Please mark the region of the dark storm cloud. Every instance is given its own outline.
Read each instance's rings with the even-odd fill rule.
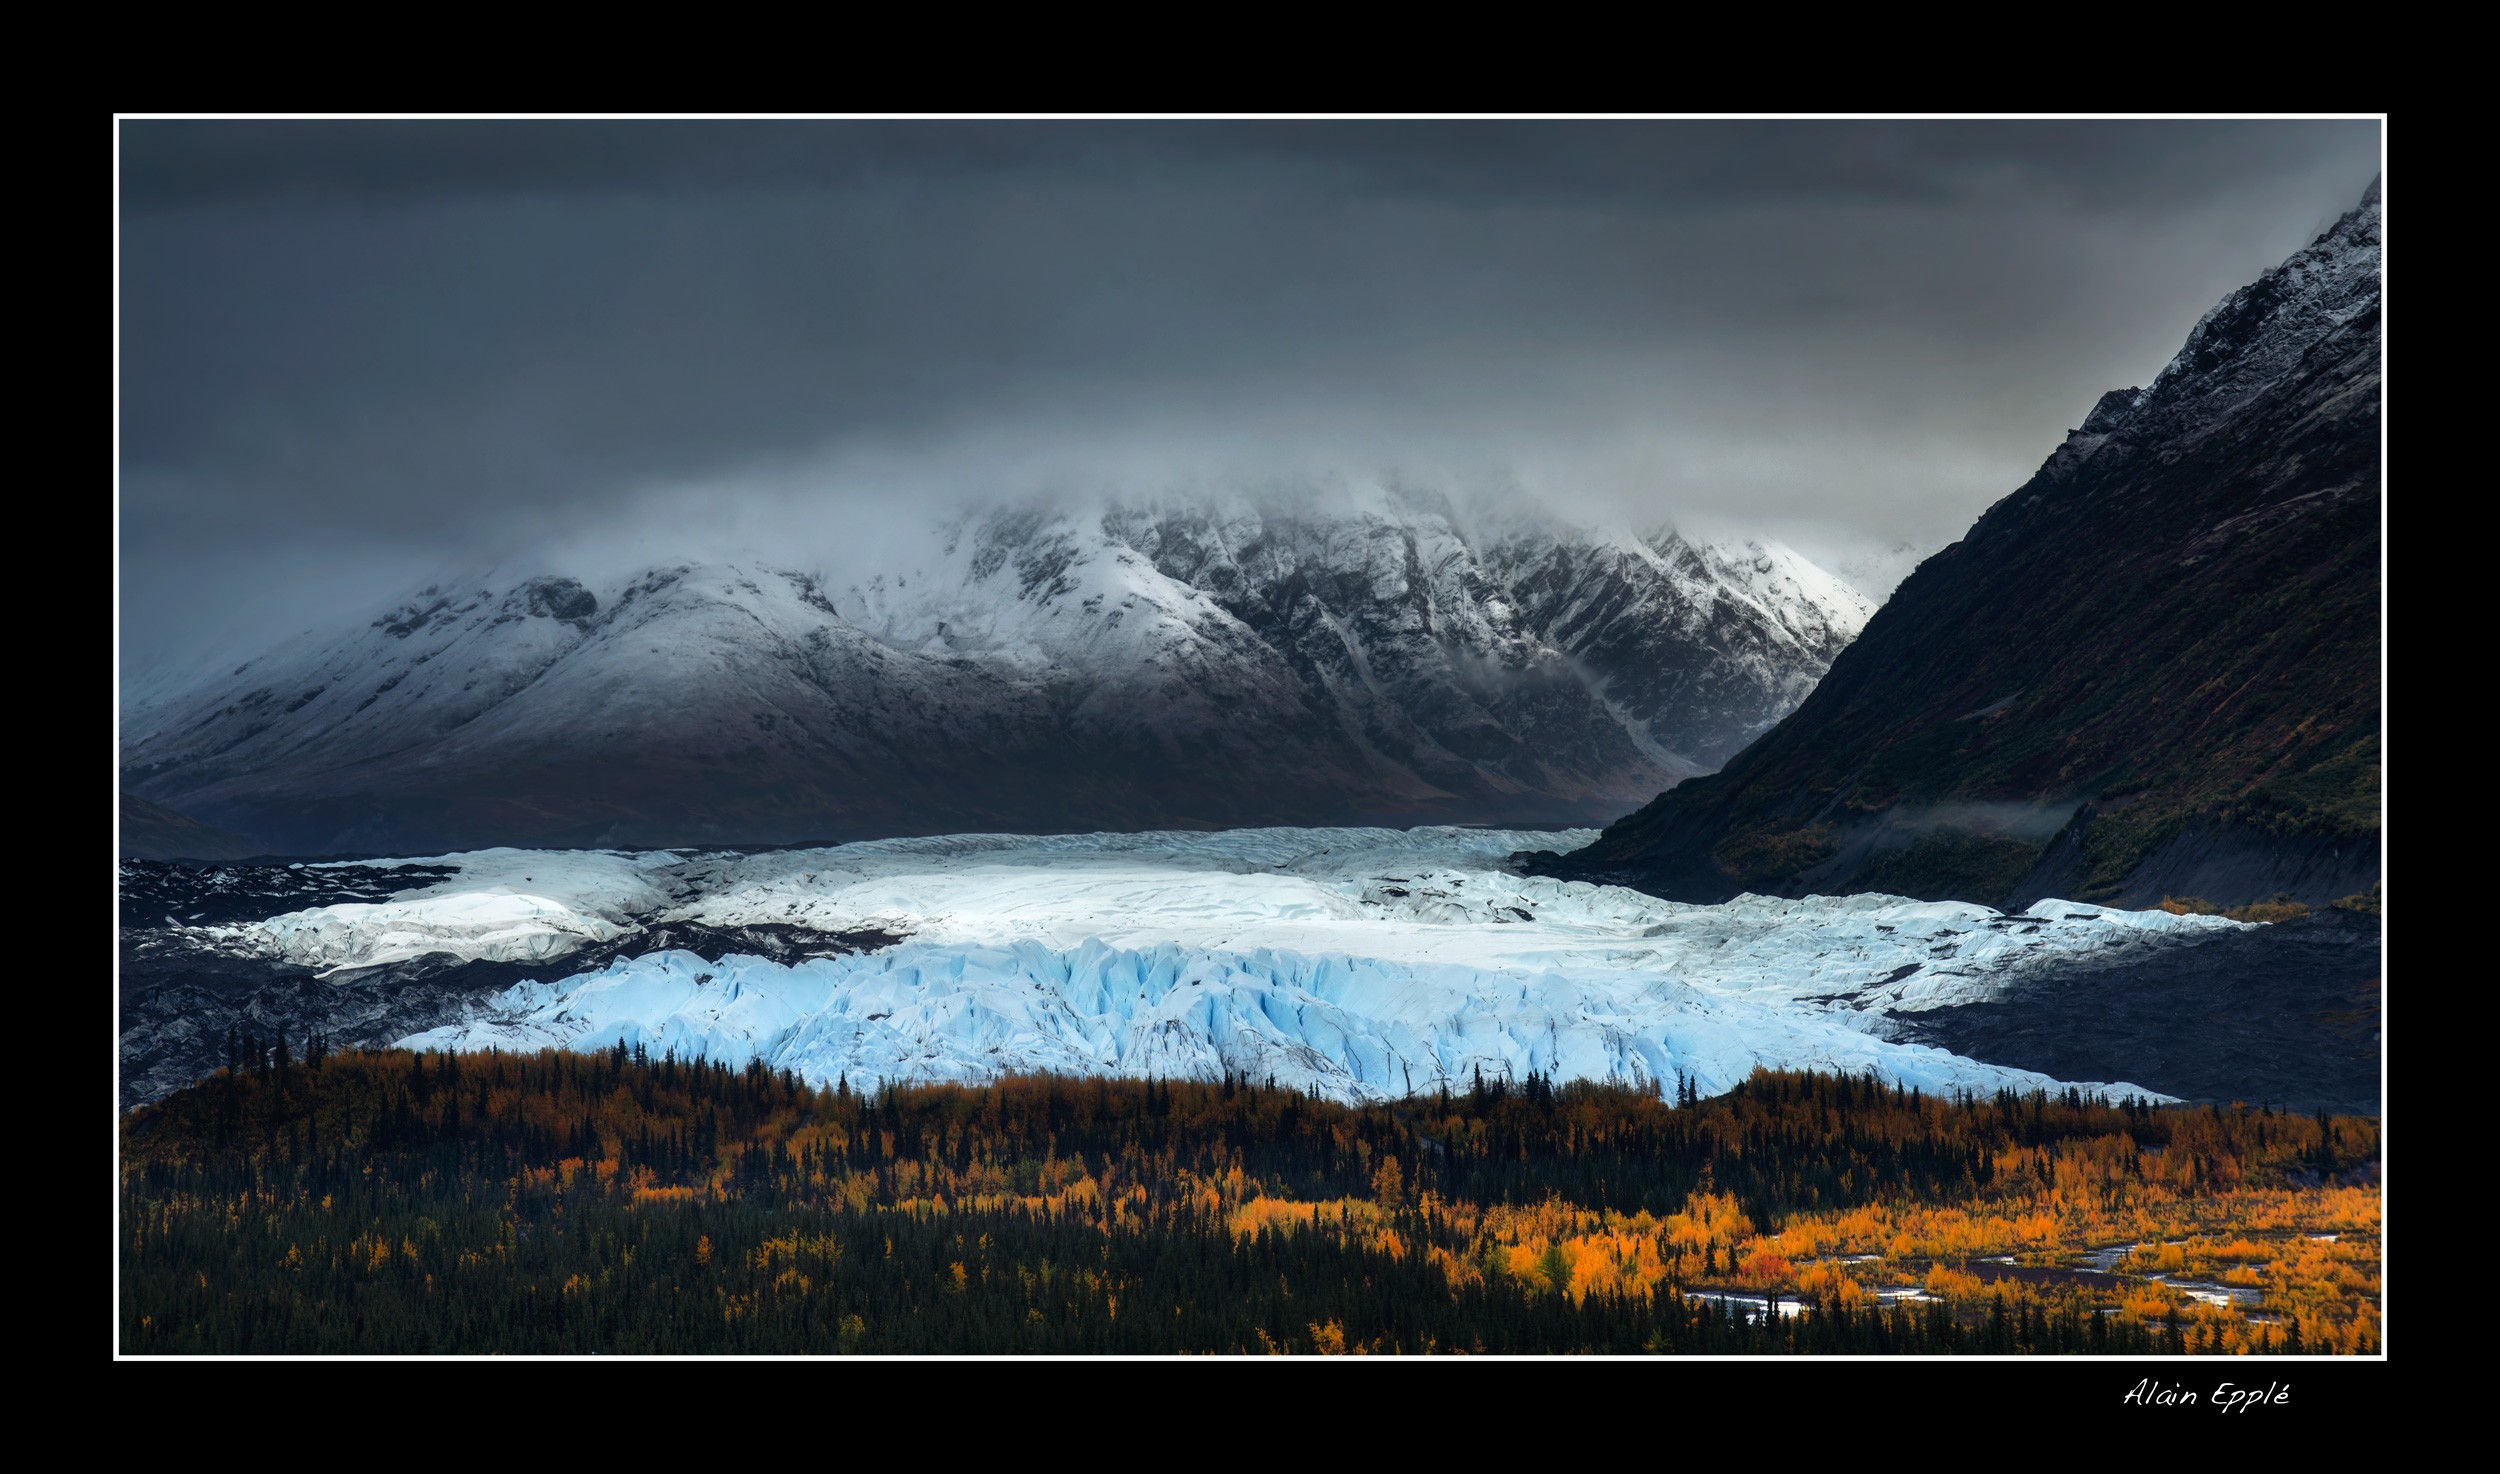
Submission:
[[[2100,390],[2151,375],[2210,301],[2284,254],[2354,199],[2376,166],[2375,123],[1669,123],[127,122],[122,132],[122,494],[126,646],[139,655],[220,622],[287,623],[433,562],[489,557],[623,521],[721,523],[720,491],[765,467],[833,466],[872,453],[888,487],[1014,494],[1026,478],[1187,464],[1206,476],[1319,462],[1505,466],[1555,493],[1642,512],[1824,527],[1837,542],[1940,542],[2029,471]],[[826,485],[868,517],[879,492]]]
[[[2332,123],[1966,122],[1545,121],[1457,120],[1287,121],[668,121],[214,122],[137,120],[124,125],[123,200],[132,208],[284,198],[373,199],[506,193],[850,188],[893,178],[921,182],[1025,172],[1127,179],[1142,167],[1178,172],[1268,167],[1325,173],[1343,183],[1474,199],[1589,196],[1621,208],[1779,194],[1941,200],[2008,173],[2097,200],[2148,202],[2205,191],[2221,176],[2302,166],[2357,125]]]

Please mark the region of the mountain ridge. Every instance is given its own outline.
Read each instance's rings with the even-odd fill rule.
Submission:
[[[1306,822],[1573,823],[1616,816],[1659,787],[1713,767],[1800,699],[1867,617],[1865,598],[1781,544],[1600,532],[1537,516],[1469,518],[1436,496],[1386,491],[1353,508],[1221,498],[998,510],[939,524],[921,558],[843,583],[754,560],[661,564],[593,585],[563,574],[434,585],[379,609],[349,633],[317,632],[143,704],[125,719],[124,786],[311,853],[537,844],[780,843],[964,830],[1048,832]]]

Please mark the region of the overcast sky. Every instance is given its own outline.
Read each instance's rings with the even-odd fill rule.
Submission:
[[[1833,563],[1904,542],[1932,551],[2027,476],[2103,390],[2149,380],[2207,306],[2298,247],[2356,201],[2378,166],[2377,123],[767,122],[130,122],[121,125],[121,554],[125,654],[141,666],[201,642],[282,635],[391,596],[428,574],[594,547],[662,557],[717,553],[725,537],[777,556],[956,498],[1195,485],[1314,472],[1519,486],[1566,507],[1774,533]]]

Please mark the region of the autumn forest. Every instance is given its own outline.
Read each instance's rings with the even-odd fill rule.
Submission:
[[[1037,1078],[868,1092],[615,1050],[594,1054],[332,1052],[316,1037],[300,1050],[235,1039],[226,1069],[124,1122],[121,1229],[123,1349],[130,1352],[2029,1353],[2369,1353],[2380,1343],[2377,1123],[2245,1107],[2163,1107],[2052,1094],[1939,1099],[1857,1078],[1763,1072],[1714,1099],[1541,1079],[1355,1108],[1260,1083]]]

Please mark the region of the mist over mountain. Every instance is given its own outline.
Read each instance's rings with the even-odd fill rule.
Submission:
[[[1776,538],[1880,598],[1857,561],[1910,544],[1904,573],[2026,474],[2094,394],[2155,372],[2193,316],[2331,223],[2376,169],[2380,130],[2370,121],[1029,120],[147,120],[120,127],[120,638],[127,669],[238,663],[268,643],[444,576],[549,555],[544,572],[588,581],[680,561],[841,561],[810,543],[871,541],[929,507],[1072,490],[1135,499],[1330,466],[1396,470],[1418,486],[1515,479],[1543,505],[1716,539]]]

